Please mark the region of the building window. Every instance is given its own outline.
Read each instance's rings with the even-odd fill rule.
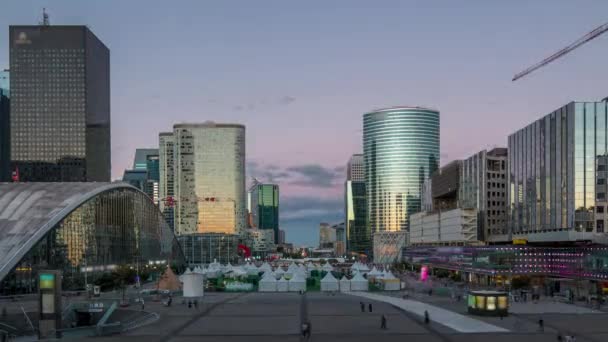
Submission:
[[[604,185],[605,183],[605,179],[603,178],[598,178],[597,181],[597,185]]]
[[[597,220],[596,224],[597,232],[604,232],[604,220]]]
[[[605,167],[607,166],[601,164],[597,166],[597,171],[605,171]]]
[[[601,205],[596,207],[596,212],[599,213],[604,213],[604,206]]]
[[[603,192],[598,192],[596,196],[597,201],[604,201],[605,199],[605,193]]]

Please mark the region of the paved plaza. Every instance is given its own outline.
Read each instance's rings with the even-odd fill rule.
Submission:
[[[177,297],[172,307],[168,308],[158,303],[147,303],[146,310],[160,313],[160,321],[131,331],[127,335],[93,338],[87,340],[104,341],[143,341],[147,342],[166,341],[226,341],[230,342],[261,341],[301,341],[299,334],[300,325],[303,320],[309,320],[313,329],[310,341],[380,341],[465,342],[488,341],[496,342],[509,341],[557,341],[557,331],[574,334],[579,342],[593,342],[608,341],[608,313],[573,313],[515,314],[505,318],[467,316],[463,303],[445,305],[437,300],[425,304],[453,312],[453,316],[432,317],[429,325],[424,324],[422,317],[411,308],[403,308],[393,302],[396,297],[376,293],[366,294],[367,298],[351,294],[329,294],[314,292],[302,296],[296,293],[207,293],[198,308],[189,308]],[[448,321],[459,316],[465,317],[466,326],[478,324],[481,331],[489,326],[498,328],[494,332],[463,332],[458,329],[459,322]],[[388,330],[380,329],[381,315],[387,316]],[[544,333],[538,330],[537,320],[541,316],[545,322]],[[414,299],[404,303],[419,306],[426,301]],[[360,301],[366,304],[365,312],[361,312]],[[367,308],[372,303],[372,312]]]

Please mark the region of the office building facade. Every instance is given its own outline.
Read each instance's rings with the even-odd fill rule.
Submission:
[[[255,182],[249,190],[248,199],[249,197],[249,210],[252,227],[262,230],[272,230],[273,243],[278,243],[279,239],[279,186],[275,184],[266,184]]]
[[[177,235],[210,233],[240,235],[245,228],[246,209],[245,190],[245,126],[235,124],[219,124],[209,122],[200,124],[174,124],[175,154],[174,166],[175,176],[174,186],[175,198],[175,230]]]
[[[596,190],[604,180],[605,165],[600,161],[607,152],[607,102],[571,102],[527,126],[510,135],[508,139],[509,156],[508,187],[508,202],[509,208],[508,227],[513,239],[525,239],[529,241],[562,241],[593,240],[604,235],[605,229],[596,219],[597,211],[604,211],[605,192]]]
[[[484,150],[462,161],[459,195],[459,208],[477,208],[478,215],[477,219],[479,227],[478,232],[478,239],[490,242],[505,242],[509,239],[507,227],[507,174],[508,152],[507,148],[495,148],[489,151]]]
[[[20,181],[110,181],[111,164],[110,131],[110,51],[86,26],[9,26],[11,103],[10,136],[11,169],[18,172]]]
[[[172,132],[161,132],[159,135],[159,206],[171,228],[174,229],[174,146],[174,138]]]
[[[7,182],[11,180],[10,159],[10,83],[10,77],[9,70],[0,71],[0,182]]]
[[[346,248],[350,253],[365,254],[371,254],[371,241],[372,237],[370,227],[367,221],[367,205],[365,181],[365,171],[364,158],[362,154],[355,154],[350,159],[347,165],[347,179],[345,183],[345,222]]]
[[[410,215],[420,210],[422,185],[425,179],[436,170],[439,159],[440,124],[439,111],[417,107],[395,107],[375,111],[365,114],[363,118],[363,137],[366,193],[367,193],[368,218],[372,234],[378,232],[407,230]]]

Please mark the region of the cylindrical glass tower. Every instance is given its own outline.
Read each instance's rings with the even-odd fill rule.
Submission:
[[[371,232],[408,230],[409,225],[409,216],[419,211],[421,204],[421,189],[423,181],[438,168],[440,141],[440,116],[437,110],[418,107],[395,107],[377,110],[363,115],[363,138],[366,188],[368,207],[368,216]]]

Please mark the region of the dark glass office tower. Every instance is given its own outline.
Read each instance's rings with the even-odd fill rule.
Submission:
[[[0,182],[8,182],[10,179],[10,117],[9,88],[9,70],[4,70],[0,72]]]
[[[11,169],[18,172],[20,181],[109,181],[111,169],[110,142],[110,54],[108,49],[86,26],[10,26],[10,78],[11,98],[10,139]]]

